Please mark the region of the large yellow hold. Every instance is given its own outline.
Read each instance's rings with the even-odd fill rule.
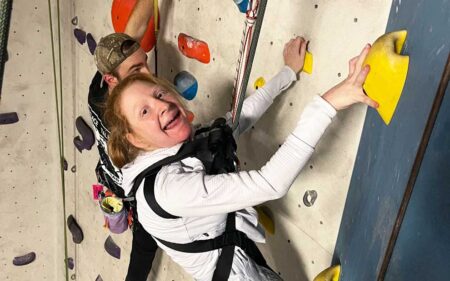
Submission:
[[[262,207],[255,207],[256,210],[258,214],[258,220],[260,224],[264,227],[265,231],[272,235],[274,235],[275,231],[275,225],[271,217],[266,213]]]
[[[335,265],[337,266],[333,266],[326,269],[320,273],[314,279],[314,281],[339,281],[340,277],[340,272],[341,268],[340,265]]]
[[[370,65],[370,71],[363,87],[368,96],[379,103],[378,112],[388,126],[394,114],[394,113],[401,95],[408,71],[409,61],[409,57],[400,54],[407,36],[407,30],[392,32],[379,37],[373,44],[365,60],[364,65]]]

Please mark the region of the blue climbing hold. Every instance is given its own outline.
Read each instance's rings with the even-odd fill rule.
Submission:
[[[186,71],[182,71],[176,75],[174,79],[174,83],[178,91],[185,99],[190,100],[194,99],[197,93],[198,89],[198,83],[196,79],[193,75]]]
[[[242,13],[246,13],[249,7],[249,0],[233,0],[238,7],[240,12]]]

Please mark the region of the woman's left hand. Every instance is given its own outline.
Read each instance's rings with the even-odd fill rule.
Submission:
[[[363,85],[370,70],[369,65],[363,66],[363,63],[370,50],[370,46],[368,43],[361,52],[359,56],[355,57],[349,61],[349,73],[346,79],[325,93],[322,97],[324,99],[329,103],[337,110],[341,110],[347,108],[356,103],[363,103],[373,108],[378,108],[378,103],[366,95],[363,89]]]

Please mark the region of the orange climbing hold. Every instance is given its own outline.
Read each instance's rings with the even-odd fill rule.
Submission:
[[[112,6],[111,14],[112,22],[115,32],[124,32],[126,25],[131,14],[132,10],[136,3],[136,0],[114,0]],[[152,17],[149,22],[145,33],[140,43],[142,48],[145,52],[149,52],[155,45],[156,43],[155,28],[154,17]]]
[[[188,111],[185,113],[187,114],[187,118],[190,123],[192,123],[195,118],[195,115],[192,113],[194,112]]]
[[[207,43],[187,35],[181,32],[178,36],[178,47],[181,53],[187,57],[195,59],[201,62],[206,64],[210,62],[210,53],[209,48]]]

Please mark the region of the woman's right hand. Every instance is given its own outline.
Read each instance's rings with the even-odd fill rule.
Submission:
[[[326,100],[329,103],[337,110],[345,109],[354,104],[360,102],[374,108],[378,108],[379,104],[367,96],[364,92],[363,85],[371,68],[367,65],[363,67],[363,63],[370,49],[370,44],[367,44],[359,56],[354,58],[349,61],[349,74],[347,78],[322,95],[322,98]]]
[[[293,38],[288,42],[286,43],[283,51],[283,55],[285,64],[292,69],[295,73],[299,73],[303,68],[305,57],[306,49],[308,42],[302,37],[298,36]]]

